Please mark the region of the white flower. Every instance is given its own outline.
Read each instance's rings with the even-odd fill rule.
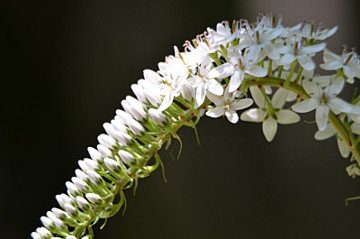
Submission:
[[[340,112],[350,113],[353,108],[350,104],[336,97],[341,91],[345,82],[341,78],[337,78],[327,87],[323,89],[315,83],[307,80],[303,81],[303,86],[305,90],[311,97],[292,106],[292,109],[296,112],[301,113],[305,113],[316,109],[315,117],[317,125],[320,131],[324,131],[327,125],[329,110],[331,110],[335,113],[342,113]]]
[[[233,65],[235,65],[234,73],[232,75],[230,79],[229,88],[229,93],[233,92],[239,88],[245,76],[245,74],[248,74],[255,77],[263,77],[267,75],[267,70],[255,64],[257,60],[257,56],[246,50],[243,57],[239,51],[234,51],[230,53],[229,54],[230,60]]]
[[[216,107],[207,111],[206,114],[207,116],[215,118],[219,117],[225,114],[225,115],[230,122],[234,124],[238,122],[239,118],[239,117],[235,111],[243,109],[249,107],[253,102],[253,100],[248,98],[244,99],[235,99],[236,94],[235,92],[231,93],[229,91],[229,86],[227,86],[225,90],[225,92],[223,96],[218,96],[208,92],[207,96],[214,104],[215,102]]]
[[[254,58],[258,58],[262,49],[263,49],[268,57],[277,61],[280,57],[280,53],[275,45],[271,41],[278,37],[283,31],[283,27],[280,25],[274,28],[271,28],[264,25],[260,25],[254,29],[248,28],[246,33],[245,33],[243,38],[240,39],[239,45],[232,47],[232,48],[240,51],[245,48],[248,48],[250,53],[254,54]]]
[[[281,48],[280,51],[283,55],[279,61],[278,64],[283,65],[288,65],[297,60],[299,63],[305,70],[310,71],[315,69],[315,64],[311,58],[311,56],[315,53],[320,51],[324,49],[326,45],[325,43],[309,46],[304,46],[301,41],[302,40],[295,39],[295,37],[290,37],[286,39],[286,47]]]
[[[290,110],[283,110],[282,108],[286,102],[288,91],[281,90],[281,88],[275,92],[272,98],[271,103],[266,101],[266,100],[261,92],[258,87],[250,87],[251,94],[255,102],[259,108],[253,108],[246,111],[241,114],[241,120],[251,122],[263,122],[262,127],[263,132],[265,137],[268,142],[272,141],[277,131],[277,123],[282,124],[289,124],[296,123],[301,119],[297,114]]]
[[[338,27],[336,26],[330,29],[323,29],[323,27],[318,27],[315,31],[315,27],[314,24],[305,24],[299,34],[301,36],[309,39],[320,40],[324,40],[329,37],[331,36],[337,31]]]
[[[355,52],[351,52],[347,53],[343,52],[341,56],[339,56],[335,54],[327,49],[325,49],[324,52],[324,58],[323,56],[324,63],[319,65],[322,69],[327,70],[337,70],[341,68],[343,69],[344,74],[347,78],[347,82],[349,83],[353,83],[354,82],[353,78],[355,77],[360,78],[360,66],[358,56]]]
[[[195,108],[198,108],[203,103],[205,99],[206,91],[208,91],[216,95],[222,95],[224,91],[222,85],[214,78],[222,79],[229,76],[233,74],[234,68],[235,67],[228,63],[226,63],[212,69],[210,69],[212,64],[211,60],[209,56],[207,56],[203,63],[199,68],[199,74],[189,79],[189,80],[193,85],[196,89],[195,98]]]

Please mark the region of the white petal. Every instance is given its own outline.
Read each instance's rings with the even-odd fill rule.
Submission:
[[[355,73],[353,72],[349,66],[344,66],[343,69],[343,71],[345,75],[347,78],[351,78],[355,77]]]
[[[317,84],[313,82],[308,80],[304,80],[302,84],[303,84],[304,89],[308,94],[314,98],[319,99],[322,97],[322,93],[321,89]]]
[[[315,69],[315,64],[310,57],[306,55],[301,55],[303,56],[298,56],[297,58],[300,65],[306,70],[310,71]]]
[[[350,113],[352,109],[352,105],[338,98],[334,98],[330,100],[329,99],[328,105],[332,110],[346,113]]]
[[[241,120],[249,122],[262,122],[264,119],[264,112],[261,110],[257,108],[252,108],[254,109],[250,109],[242,113],[240,119],[241,117]]]
[[[301,54],[306,55],[321,51],[322,50],[324,49],[326,45],[325,43],[323,43],[319,44],[310,46],[306,46],[301,49]]]
[[[276,113],[278,123],[283,124],[289,124],[296,123],[300,121],[300,119],[299,115],[294,112],[290,110],[281,110],[277,112]]]
[[[328,120],[329,108],[326,106],[320,105],[316,110],[315,117],[317,125],[320,131],[326,130],[325,129],[327,125]]]
[[[231,109],[236,110],[240,110],[248,107],[252,105],[253,104],[253,100],[249,98],[245,98],[247,99],[240,99],[236,100],[232,103],[231,104]]]
[[[152,70],[148,69],[146,69],[143,71],[144,79],[152,84],[157,84],[161,83],[161,76]]]
[[[291,54],[286,54],[282,56],[279,62],[280,65],[288,65],[292,63],[292,62],[296,60],[295,56]]]
[[[272,98],[271,102],[274,108],[276,108],[280,109],[285,105],[286,101],[286,100],[288,96],[289,91],[283,88],[279,88],[274,94]]]
[[[354,123],[351,125],[351,129],[354,134],[360,135],[360,124],[358,123]]]
[[[321,68],[325,70],[336,70],[340,68],[342,68],[342,63],[341,63],[338,61],[330,61],[319,65],[320,67]]]
[[[263,132],[265,137],[268,142],[271,142],[275,136],[275,135],[277,131],[277,123],[275,119],[271,117],[269,117],[263,122],[262,126]]]
[[[319,106],[319,101],[313,98],[309,98],[311,99],[307,99],[296,104],[291,107],[295,112],[300,113],[306,113],[313,110]]]
[[[172,103],[174,98],[174,95],[172,91],[171,92],[167,92],[167,93],[164,98],[162,103],[158,109],[159,111],[163,111],[167,109]]]
[[[267,75],[267,70],[257,65],[252,65],[245,70],[246,73],[256,77],[263,77]]]
[[[250,91],[253,99],[258,106],[260,108],[264,108],[265,106],[265,101],[264,97],[261,92],[259,88],[256,86],[252,87],[250,87]]]
[[[231,123],[236,124],[238,122],[239,118],[238,114],[234,111],[230,109],[226,111],[225,110],[225,114],[227,118]]]
[[[335,131],[331,124],[330,124],[322,131],[319,130],[315,133],[314,138],[317,140],[324,140],[329,138],[333,136]]]
[[[349,156],[350,152],[350,150],[346,143],[341,139],[339,138],[337,138],[338,148],[340,153],[343,158],[347,158]]]
[[[345,82],[344,81],[342,78],[336,78],[325,90],[327,94],[326,96],[328,97],[332,97],[338,95],[342,90]]]
[[[236,70],[232,76],[231,75],[229,86],[229,91],[230,93],[233,92],[239,88],[241,84],[244,77],[244,73],[240,70]]]
[[[206,114],[206,115],[210,117],[215,118],[222,116],[225,112],[222,106],[218,106],[214,108],[207,111]]]
[[[206,95],[210,101],[211,101],[217,105],[218,106],[223,106],[225,104],[223,96],[220,96],[213,94],[212,93],[208,91],[206,94]]]
[[[222,95],[224,91],[224,90],[221,84],[217,81],[213,79],[211,79],[207,81],[207,89],[212,93],[216,95]]]
[[[207,77],[212,78],[217,78],[222,79],[231,75],[234,73],[234,67],[233,65],[229,63],[226,63],[214,68],[208,73]]]
[[[196,90],[195,101],[196,99],[195,106],[193,107],[197,108],[200,107],[203,103],[205,99],[206,87],[205,89],[206,85],[202,83],[200,84],[199,84]]]

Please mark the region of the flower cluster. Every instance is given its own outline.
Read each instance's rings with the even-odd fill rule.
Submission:
[[[225,116],[233,125],[240,120],[250,122],[262,122],[262,128],[266,141],[274,140],[279,124],[292,124],[300,121],[299,113],[304,113],[315,110],[315,119],[318,129],[314,139],[321,140],[333,136],[337,137],[341,156],[348,157],[351,151],[355,159],[359,162],[360,151],[358,147],[360,130],[360,97],[354,97],[349,103],[338,97],[346,83],[353,83],[355,78],[360,78],[360,61],[357,53],[344,51],[341,56],[331,52],[322,41],[334,34],[338,27],[326,29],[307,22],[291,27],[284,27],[281,22],[271,15],[260,15],[256,22],[250,23],[244,20],[234,21],[231,25],[227,22],[218,23],[215,29],[208,28],[205,33],[185,43],[183,52],[174,46],[174,53],[158,64],[158,71],[144,70],[144,78],[131,86],[135,97],[129,96],[121,102],[122,108],[116,111],[116,116],[110,122],[103,125],[106,132],[98,137],[99,144],[94,148],[88,147],[90,157],[79,161],[79,166],[70,182],[66,182],[67,194],[56,195],[60,208],[53,208],[40,218],[43,225],[30,235],[35,239],[60,238],[93,238],[92,226],[98,219],[111,217],[123,207],[125,199],[123,190],[137,185],[138,178],[146,177],[162,163],[157,151],[166,143],[170,144],[172,137],[180,141],[176,131],[183,126],[195,127],[202,115],[214,118]],[[318,66],[331,73],[320,77],[314,73],[317,66],[312,57],[323,51],[323,63]],[[350,175],[360,175],[359,165],[355,164],[348,169]],[[154,165],[148,165],[148,161],[153,157],[157,160]],[[255,102],[257,107],[248,109]],[[246,109],[239,116],[237,111]]]

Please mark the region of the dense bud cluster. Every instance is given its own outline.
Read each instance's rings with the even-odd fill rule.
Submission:
[[[325,29],[306,22],[290,27],[282,26],[281,20],[269,15],[260,15],[256,22],[250,24],[246,20],[235,21],[231,24],[224,22],[217,24],[216,29],[208,28],[205,33],[185,43],[183,53],[175,47],[174,55],[166,57],[165,61],[158,64],[158,71],[144,70],[144,78],[131,86],[135,97],[129,96],[120,102],[123,109],[116,110],[116,116],[110,122],[103,125],[106,133],[99,135],[97,148],[88,147],[89,157],[79,161],[79,166],[70,182],[66,182],[67,194],[56,195],[60,208],[54,208],[40,219],[43,225],[30,235],[35,239],[60,238],[93,238],[92,226],[100,219],[113,216],[124,204],[125,199],[123,190],[137,184],[139,178],[146,177],[162,163],[157,153],[164,143],[170,143],[172,138],[180,140],[176,132],[183,125],[195,128],[202,114],[214,118],[225,116],[233,124],[239,121],[261,122],[264,135],[267,141],[272,141],[276,135],[278,124],[292,124],[300,121],[299,113],[304,113],[315,110],[315,118],[318,130],[315,134],[316,140],[323,140],[336,135],[341,155],[346,158],[352,153],[355,160],[359,163],[360,107],[360,97],[355,95],[350,103],[338,98],[345,84],[352,84],[356,78],[360,78],[360,63],[358,55],[354,52],[345,51],[340,55],[331,52],[322,41],[334,34],[338,28]],[[323,53],[323,63],[318,66],[330,74],[321,76],[314,74],[317,66],[312,57],[321,52]],[[352,164],[347,170],[351,176],[360,174],[358,164]],[[148,165],[148,161],[153,157],[157,160],[154,165]],[[237,111],[247,109],[239,115]],[[256,107],[248,109],[255,102]]]

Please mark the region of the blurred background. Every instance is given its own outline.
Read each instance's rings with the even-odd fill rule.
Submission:
[[[111,120],[122,99],[131,93],[130,86],[142,77],[143,68],[157,70],[157,63],[173,52],[173,44],[181,47],[184,41],[192,39],[208,27],[214,28],[219,21],[244,18],[254,21],[260,12],[278,14],[284,17],[284,25],[291,26],[305,19],[330,27],[339,25],[338,33],[328,41],[328,47],[340,55],[345,43],[349,48],[360,46],[359,31],[360,18],[355,1],[327,0],[317,1],[313,0],[291,1],[282,0],[222,1],[58,1],[25,1],[14,0],[5,2],[5,17],[3,53],[4,67],[1,90],[0,152],[2,156],[0,171],[2,186],[0,201],[2,238],[27,238],[40,224],[39,218],[56,205],[55,195],[66,191],[65,182],[73,176],[79,159],[87,157],[86,147],[97,145],[96,136],[103,132],[102,124]],[[186,128],[180,130],[184,145],[180,160],[174,160],[178,151],[178,144],[174,142],[169,151],[162,151],[168,182],[163,182],[160,169],[150,177],[141,180],[135,197],[128,191],[128,207],[124,217],[120,214],[110,219],[103,230],[99,229],[101,222],[95,227],[95,236],[102,239],[119,238],[353,238],[358,236],[360,201],[351,202],[347,208],[344,204],[345,198],[360,195],[360,181],[351,179],[344,170],[350,160],[341,158],[334,138],[319,143],[312,139],[317,127],[303,122],[290,126],[280,126],[272,144],[265,141],[259,124],[241,122],[234,126],[225,119],[203,118],[198,127],[201,145],[197,145],[193,130]],[[313,112],[303,118],[313,120]]]

